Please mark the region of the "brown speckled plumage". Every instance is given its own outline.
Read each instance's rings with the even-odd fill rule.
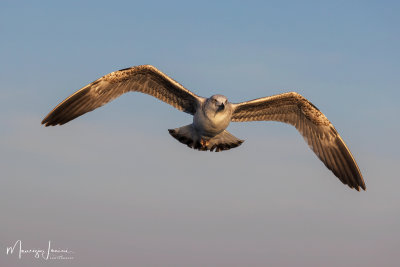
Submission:
[[[359,187],[366,189],[362,176],[357,164],[348,148],[333,126],[323,113],[310,102],[302,96],[294,92],[277,95],[253,100],[236,104],[234,104],[234,112],[232,116],[232,121],[240,122],[247,121],[279,121],[293,125],[302,135],[304,139],[318,157],[325,165],[329,169],[345,184],[359,191]]]
[[[129,68],[113,72],[104,76],[84,87],[66,99],[57,106],[43,119],[42,123],[46,126],[62,125],[72,120],[109,102],[123,94],[129,92],[140,92],[151,95],[173,106],[178,109],[194,115],[197,105],[200,98],[152,66],[148,65],[141,66]]]

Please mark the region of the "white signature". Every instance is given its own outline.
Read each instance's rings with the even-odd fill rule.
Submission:
[[[53,249],[51,246],[51,240],[49,240],[47,249],[23,249],[21,240],[17,240],[13,246],[7,247],[6,253],[7,255],[11,255],[15,252],[17,252],[19,260],[20,259],[21,259],[23,255],[28,254],[34,254],[35,259],[36,258],[41,258],[45,260],[54,259],[74,259],[74,257],[70,254],[74,254],[74,252],[67,249]]]

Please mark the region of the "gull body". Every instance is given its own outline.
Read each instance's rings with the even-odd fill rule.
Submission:
[[[232,112],[232,105],[228,101],[226,97],[222,95],[213,95],[204,102],[204,104],[199,106],[193,118],[193,125],[198,133],[206,138],[209,137],[213,137],[222,132],[227,128],[231,120]]]

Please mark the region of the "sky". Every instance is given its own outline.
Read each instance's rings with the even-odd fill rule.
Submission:
[[[398,266],[400,245],[399,145],[400,83],[400,4],[396,1],[104,1],[4,1],[0,1],[0,170],[0,266],[352,266]],[[39,123],[55,105],[83,86],[112,71],[142,64],[152,64],[196,94],[206,97],[219,93],[236,102],[292,91],[300,93],[318,107],[336,127],[355,157],[366,183],[367,191],[357,192],[342,184],[317,158],[292,126],[274,122],[233,123],[227,128],[232,134],[245,141],[240,147],[219,153],[201,152],[189,149],[172,138],[166,130],[191,123],[192,117],[152,97],[136,93],[126,94],[107,105],[61,126],[45,128]],[[7,247],[13,246],[19,239],[23,249],[47,249],[50,240],[51,248],[72,250],[73,259],[36,259],[32,253],[6,255]]]

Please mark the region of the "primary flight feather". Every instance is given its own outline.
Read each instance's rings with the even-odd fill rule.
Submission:
[[[294,92],[286,93],[239,103],[230,103],[224,95],[214,95],[209,98],[204,98],[196,95],[151,65],[142,65],[113,72],[102,77],[79,90],[60,103],[41,122],[46,126],[62,125],[109,102],[127,92],[140,92],[151,95],[171,105],[180,110],[193,115],[193,123],[176,129],[169,129],[170,134],[176,139],[192,148],[200,150],[218,151],[227,150],[241,145],[243,141],[230,134],[226,129],[231,121],[237,122],[246,121],[278,121],[291,124],[298,130],[310,147],[325,165],[329,169],[345,184],[357,190],[366,188],[359,168],[350,151],[330,121],[310,102],[299,94]]]

